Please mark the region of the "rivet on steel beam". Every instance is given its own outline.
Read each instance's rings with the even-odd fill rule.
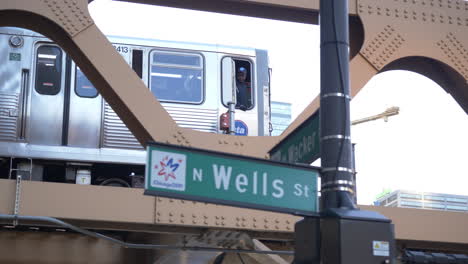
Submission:
[[[173,214],[172,211],[171,213],[170,211],[169,216],[171,216],[172,218]]]
[[[192,214],[193,219],[194,218],[197,218],[197,215],[196,214]]]
[[[204,224],[207,225],[209,223],[206,221],[204,221]]]
[[[162,214],[159,212],[157,212],[156,215],[159,216]]]
[[[184,214],[182,213],[179,215],[182,217],[184,217]]]

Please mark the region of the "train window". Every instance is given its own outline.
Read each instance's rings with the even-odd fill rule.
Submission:
[[[232,59],[234,60],[236,76],[236,109],[241,109],[239,110],[245,111],[253,108],[254,104],[253,96],[252,73],[252,65],[250,61],[237,59]],[[227,101],[222,103],[227,107]]]
[[[150,87],[152,92],[159,100],[164,101],[200,104],[203,100],[203,75],[203,56],[196,54],[162,51],[153,51],[151,55],[151,70]]]
[[[45,45],[39,47],[37,51],[36,66],[36,77],[35,88],[38,93],[46,95],[55,95],[59,93],[61,88],[61,81],[62,59],[62,52],[59,47],[53,46]]]
[[[98,92],[89,80],[80,69],[79,67],[76,67],[75,84],[75,93],[79,96],[81,97],[92,98],[96,97],[98,94]]]

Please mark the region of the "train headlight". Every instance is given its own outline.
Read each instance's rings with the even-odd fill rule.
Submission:
[[[9,40],[9,44],[13,47],[18,48],[22,46],[24,42],[23,38],[20,36],[11,36]]]

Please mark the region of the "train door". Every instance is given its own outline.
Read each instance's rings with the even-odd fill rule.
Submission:
[[[65,87],[65,70],[66,66],[65,59],[65,55],[61,49],[55,45],[42,43],[38,45],[35,50],[35,61],[33,87],[31,94],[31,100],[28,131],[29,138],[29,142],[33,144],[50,145],[62,145],[62,141],[63,127]]]
[[[49,44],[39,44],[35,51],[35,61],[33,87],[31,94],[31,100],[29,124],[29,143],[34,144],[60,146],[58,145],[95,148],[99,147],[99,131],[101,119],[101,99],[96,90],[82,72],[58,46]]]
[[[232,65],[229,70],[233,69],[231,75],[236,103],[235,108],[235,134],[243,136],[257,136],[258,134],[257,110],[256,97],[255,66],[252,60],[245,58],[223,57],[221,65],[223,65],[221,70],[222,72],[221,76],[227,76],[224,71],[228,70],[224,66],[227,60],[231,61]],[[228,102],[225,101],[223,95],[221,100],[222,106],[227,112],[228,106]],[[222,81],[222,86],[227,83]],[[222,89],[223,93],[226,89]]]
[[[69,100],[68,137],[66,142],[68,146],[78,147],[95,148],[99,147],[101,121],[102,99],[95,87],[91,83],[78,66],[72,65],[71,72],[71,80]]]

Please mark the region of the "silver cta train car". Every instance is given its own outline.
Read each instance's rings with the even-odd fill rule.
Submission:
[[[0,174],[2,178],[14,178],[18,175],[27,180],[133,187],[142,187],[146,152],[129,130],[82,72],[62,49],[44,36],[25,29],[7,27],[0,29]],[[228,109],[228,103],[223,96],[223,72],[243,68],[248,86],[246,105],[236,106],[235,117],[235,131],[237,135],[256,136],[269,135],[270,115],[269,65],[267,51],[259,49],[120,37],[109,37],[110,42],[147,86],[179,126],[211,133],[223,133],[219,119]],[[233,73],[231,85],[236,82]]]

